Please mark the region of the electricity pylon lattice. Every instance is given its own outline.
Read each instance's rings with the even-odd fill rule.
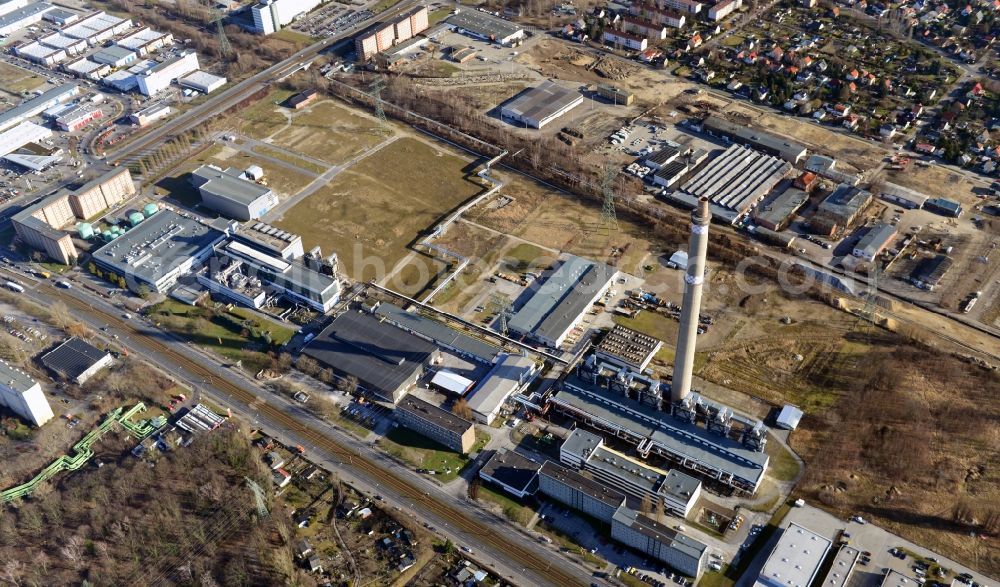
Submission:
[[[262,520],[268,517],[269,513],[267,507],[266,499],[262,487],[254,481],[248,477],[245,478],[254,496],[255,504],[259,520]]]
[[[378,78],[368,86],[369,94],[372,96],[375,114],[379,121],[379,125],[376,131],[378,134],[385,135],[390,134],[386,116],[384,110],[381,95],[382,90],[386,87],[383,78]]]
[[[601,217],[601,223],[602,229],[607,228],[609,239],[612,233],[618,230],[618,225],[615,206],[615,198],[613,186],[614,179],[617,177],[618,171],[615,166],[610,165],[605,168],[605,173],[602,182],[603,205]]]
[[[510,298],[506,295],[498,292],[491,294],[491,308],[497,315],[499,330],[502,335],[508,336],[508,321],[513,312]]]
[[[232,47],[225,32],[223,24],[223,16],[222,11],[218,9],[214,11],[214,23],[217,30],[220,58],[227,59],[232,56],[233,52]]]

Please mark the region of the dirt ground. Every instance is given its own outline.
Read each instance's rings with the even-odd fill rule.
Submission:
[[[45,78],[32,72],[7,63],[0,63],[0,92],[16,100],[20,100],[23,97],[19,94],[24,91],[30,91],[42,85],[46,82]]]
[[[377,121],[340,105],[330,100],[324,100],[291,115],[289,124],[270,137],[275,144],[333,164],[342,163],[381,142],[384,137],[376,133]]]
[[[977,196],[977,192],[984,189],[989,183],[979,180],[973,180],[966,176],[937,165],[932,165],[925,167],[916,165],[911,163],[905,171],[888,171],[884,174],[886,180],[923,193],[933,197],[945,197],[959,201],[967,208],[981,201]]]
[[[307,249],[318,244],[326,251],[338,252],[345,273],[356,279],[366,281],[374,277],[381,278],[407,254],[407,245],[450,210],[483,189],[480,185],[464,178],[469,162],[443,149],[413,138],[400,138],[337,176],[332,182],[291,209],[275,224],[303,237]]]

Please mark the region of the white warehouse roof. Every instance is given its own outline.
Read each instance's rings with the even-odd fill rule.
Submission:
[[[443,369],[436,372],[431,381],[433,385],[440,387],[454,394],[462,394],[471,387],[475,382],[454,372]]]
[[[29,143],[43,140],[52,136],[52,131],[46,128],[29,121],[25,121],[14,127],[4,132],[0,133],[0,156],[4,156],[20,148]]]
[[[802,410],[790,404],[785,404],[776,419],[776,425],[777,427],[789,430],[794,430],[798,425],[803,415]]]
[[[790,523],[780,537],[759,575],[755,587],[809,587],[816,575],[831,545],[830,540],[794,523]]]

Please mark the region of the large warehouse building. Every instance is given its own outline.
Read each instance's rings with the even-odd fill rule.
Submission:
[[[192,51],[159,63],[135,76],[138,88],[143,95],[151,96],[167,88],[175,80],[199,69],[198,54]]]
[[[546,81],[537,87],[525,90],[502,106],[500,112],[503,119],[511,120],[518,124],[538,129],[570,111],[583,103],[583,97],[577,90],[565,88],[552,81]]]
[[[246,172],[232,167],[224,170],[212,165],[204,165],[192,171],[190,183],[199,190],[204,205],[227,217],[243,221],[258,219],[279,203],[277,195],[269,188],[252,181]]]
[[[560,346],[590,306],[608,290],[618,274],[617,270],[605,264],[591,261],[569,254],[542,278],[541,283],[522,307],[514,314],[508,325],[510,331],[554,348]]]
[[[873,194],[860,188],[847,184],[841,184],[821,202],[812,218],[812,230],[828,235],[847,228],[857,220],[873,200]]]
[[[45,110],[68,101],[79,93],[79,87],[74,84],[64,84],[46,91],[40,95],[25,101],[15,107],[0,113],[0,132],[9,129],[41,113]]]
[[[670,193],[669,198],[689,208],[694,208],[699,198],[704,197],[709,199],[711,213],[716,219],[730,223],[735,223],[768,194],[792,169],[792,164],[740,145],[732,145],[698,172],[681,186],[681,192]]]
[[[525,35],[524,29],[512,22],[495,17],[483,11],[462,8],[448,18],[444,22],[448,27],[458,32],[466,34],[479,39],[491,41],[505,46],[513,44],[523,39]]]
[[[807,154],[806,147],[769,132],[734,123],[718,116],[709,116],[703,123],[704,132],[730,140],[737,143],[746,145],[770,155],[778,157],[794,165],[799,163]]]
[[[89,45],[94,46],[101,45],[106,41],[131,29],[133,25],[131,20],[117,17],[101,11],[85,17],[66,27],[62,31],[66,36],[77,39],[86,40]]]
[[[0,35],[7,36],[15,33],[41,21],[46,13],[56,9],[53,5],[43,2],[36,2],[11,11],[0,16]]]

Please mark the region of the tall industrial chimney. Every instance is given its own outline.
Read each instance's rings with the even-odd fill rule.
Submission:
[[[708,231],[711,218],[708,199],[702,196],[699,200],[697,207],[692,213],[692,219],[682,311],[677,341],[671,390],[671,398],[674,403],[680,402],[690,393],[700,312],[705,263],[708,243]]]

